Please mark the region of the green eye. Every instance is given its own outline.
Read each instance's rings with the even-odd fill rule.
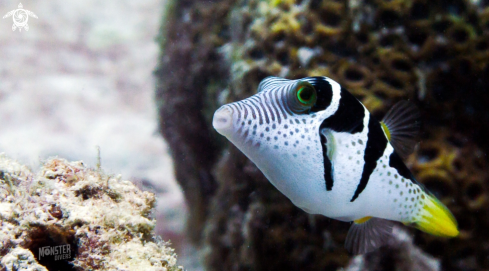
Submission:
[[[304,85],[306,86],[300,86],[300,87],[297,92],[297,98],[301,104],[306,105],[312,105],[315,101],[316,97],[314,96],[316,95],[315,90],[311,87],[313,86]]]
[[[290,90],[288,95],[287,102],[289,108],[292,112],[300,114],[308,112],[315,104],[317,99],[317,94],[316,90],[313,85],[312,85],[306,81],[298,81],[294,87]]]

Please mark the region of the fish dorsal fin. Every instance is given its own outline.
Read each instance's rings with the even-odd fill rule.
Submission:
[[[397,153],[403,158],[405,158],[412,153],[417,143],[417,138],[419,133],[420,123],[420,115],[419,111],[415,105],[406,101],[400,101],[393,106],[386,114],[382,120],[381,125],[389,141]]]
[[[382,246],[387,244],[392,235],[392,230],[394,222],[380,218],[370,217],[365,217],[354,221],[349,230],[345,242],[345,248],[351,253],[355,255],[371,252]]]

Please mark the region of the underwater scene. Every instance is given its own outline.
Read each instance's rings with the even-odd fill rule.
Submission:
[[[0,270],[198,270],[235,270],[416,271],[489,270],[489,53],[489,0],[174,0],[70,1],[52,0],[43,2],[0,1],[2,20],[0,35]]]

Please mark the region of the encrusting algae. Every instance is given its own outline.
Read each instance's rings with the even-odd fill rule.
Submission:
[[[155,221],[150,215],[155,203],[155,197],[153,193],[142,191],[129,181],[124,181],[117,177],[106,175],[99,169],[95,170],[87,167],[81,162],[69,162],[63,159],[55,158],[47,160],[37,174],[33,173],[26,167],[0,154],[0,256],[1,270],[163,270],[174,271],[184,269],[176,265],[176,255],[168,243],[161,240],[154,236]]]

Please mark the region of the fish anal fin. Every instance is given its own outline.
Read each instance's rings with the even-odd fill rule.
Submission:
[[[371,216],[367,216],[356,220],[354,220],[354,223],[358,224],[362,224],[366,222],[372,218]]]
[[[380,218],[370,217],[365,217],[354,221],[349,230],[345,242],[345,248],[351,253],[356,255],[359,254],[363,254],[374,251],[384,245],[386,245],[392,235],[392,230],[394,222]]]
[[[417,142],[417,138],[419,133],[420,123],[419,119],[420,115],[419,111],[413,103],[406,101],[400,101],[393,106],[386,114],[382,120],[381,125],[389,141],[397,153],[404,158],[413,152]]]
[[[432,195],[423,194],[424,201],[423,203],[424,205],[419,214],[412,225],[422,231],[429,233],[433,235],[444,237],[449,237],[449,238],[458,236],[459,232],[456,219],[454,217],[447,207]]]

